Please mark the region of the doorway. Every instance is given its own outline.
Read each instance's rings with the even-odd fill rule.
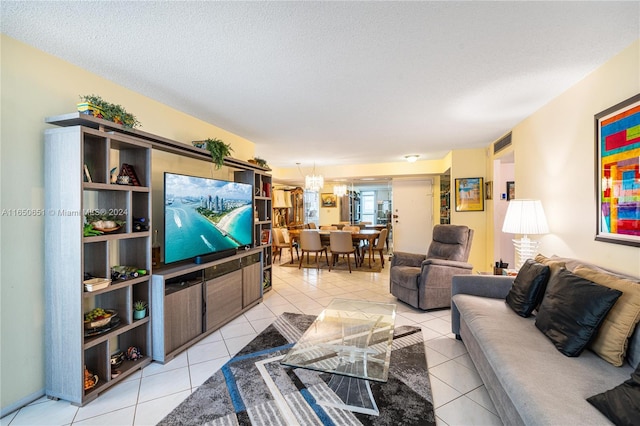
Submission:
[[[433,227],[433,181],[429,179],[392,179],[392,195],[393,213],[392,217],[393,235],[393,250],[412,253],[426,253],[432,239]]]

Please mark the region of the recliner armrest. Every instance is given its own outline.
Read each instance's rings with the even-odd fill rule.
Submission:
[[[505,299],[515,280],[515,276],[483,275],[455,275],[452,280],[451,321],[452,331],[459,339],[460,327],[460,313],[453,298],[457,294],[466,294],[497,299]]]
[[[459,268],[464,269],[472,269],[473,265],[469,263],[465,262],[449,260],[439,259],[425,259],[421,264],[422,268],[429,265],[433,265],[451,267]]]
[[[396,266],[405,266],[420,267],[422,262],[426,259],[426,255],[402,252],[394,252],[391,263],[391,267]]]

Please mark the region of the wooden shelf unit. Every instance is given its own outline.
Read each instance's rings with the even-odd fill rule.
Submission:
[[[133,232],[134,217],[149,218],[151,213],[150,166],[151,147],[148,142],[122,134],[111,134],[80,126],[45,130],[45,262],[46,394],[51,397],[65,399],[76,405],[82,405],[94,399],[105,390],[151,362],[151,334],[149,317],[139,320],[133,320],[133,303],[137,300],[150,301],[150,276],[147,272],[137,278],[113,281],[107,288],[93,292],[84,291],[83,281],[86,274],[96,277],[111,278],[111,267],[119,265],[150,271],[150,232]],[[83,237],[84,214],[95,210],[112,213],[125,223],[121,229],[98,236]],[[97,335],[86,335],[83,322],[84,314],[96,307],[115,310],[120,324]],[[122,163],[132,164],[142,186],[127,186],[111,184],[110,170],[115,167],[119,168]],[[139,348],[143,355],[142,359],[124,362],[118,369],[121,373],[113,379],[111,375],[110,355],[118,351],[126,351],[131,345]],[[96,386],[88,390],[84,389],[84,367],[99,377]],[[85,182],[85,164],[89,170],[92,182]]]
[[[46,393],[48,397],[67,400],[76,405],[84,405],[112,386],[150,363],[152,358],[165,357],[166,352],[153,353],[152,334],[163,333],[164,318],[159,319],[156,311],[165,312],[164,305],[153,306],[158,294],[152,294],[152,274],[113,283],[107,288],[93,292],[84,292],[83,281],[86,273],[99,277],[110,277],[110,267],[118,265],[134,266],[151,272],[151,231],[134,232],[133,218],[144,217],[151,221],[151,151],[155,149],[209,162],[211,158],[209,151],[77,112],[45,118],[45,122],[59,127],[45,130],[45,285]],[[271,245],[260,245],[260,232],[271,228],[271,181],[270,170],[242,160],[225,157],[224,165],[238,172],[236,180],[254,184],[261,193],[255,194],[254,204],[260,213],[254,231],[256,247],[235,256],[241,259],[252,259],[252,264],[242,266],[241,281],[241,310],[221,314],[222,320],[211,323],[207,332],[230,320],[261,301],[264,281],[271,284]],[[125,223],[121,230],[97,236],[83,237],[84,214],[91,209],[114,209]],[[84,337],[83,315],[94,307],[116,309],[121,320],[117,326],[100,336]],[[137,361],[125,361],[118,369],[121,373],[115,378],[111,377],[110,355],[118,351],[124,351],[131,346],[137,346],[145,356]],[[111,170],[115,167],[120,170],[123,163],[132,165],[142,186],[117,185],[111,183]],[[202,299],[202,294],[215,286],[206,280],[191,292],[200,295],[202,312],[198,312],[196,298],[185,298],[194,305],[196,322],[201,325],[208,305],[210,316],[212,303]],[[148,300],[150,317],[133,321],[133,303],[137,300]],[[98,377],[97,386],[84,391],[83,379],[85,366]],[[202,332],[169,352],[176,354],[203,336]],[[167,270],[155,271],[157,279],[162,279]],[[182,312],[192,312],[192,306],[187,304]],[[91,178],[90,183],[85,174],[85,164]],[[206,270],[202,265],[190,264],[197,269]],[[172,318],[180,318],[179,314],[172,314]],[[161,293],[164,304],[164,289]]]

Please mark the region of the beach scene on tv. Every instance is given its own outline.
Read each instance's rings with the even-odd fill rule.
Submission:
[[[165,172],[165,263],[169,263],[193,258],[197,256],[252,244],[253,213],[252,204],[252,186],[247,184],[175,174]]]

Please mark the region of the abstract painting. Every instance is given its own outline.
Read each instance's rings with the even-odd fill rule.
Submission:
[[[627,245],[640,246],[640,94],[639,94],[595,115],[596,184],[598,207],[596,240]]]

